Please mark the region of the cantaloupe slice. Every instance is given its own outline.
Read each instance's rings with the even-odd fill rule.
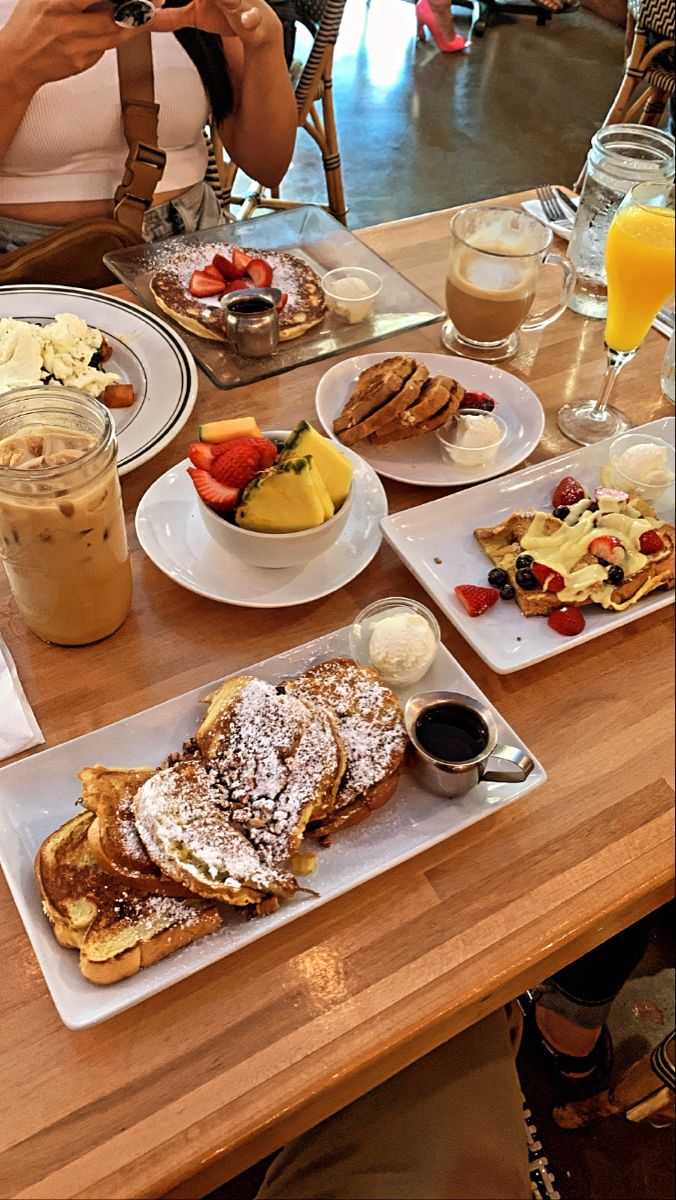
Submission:
[[[253,417],[240,417],[205,423],[199,427],[199,441],[213,444],[224,443],[243,436],[253,436],[258,437],[262,436],[256,421]]]

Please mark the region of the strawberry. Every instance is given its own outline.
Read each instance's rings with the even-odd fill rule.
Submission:
[[[225,293],[228,294],[241,289],[249,288],[252,285],[245,279],[238,278],[229,281],[224,284]]]
[[[565,606],[550,613],[548,619],[549,626],[558,633],[564,636],[575,636],[583,631],[586,623],[584,617],[579,608],[572,606]]]
[[[224,289],[224,284],[222,280],[218,280],[211,278],[202,270],[195,270],[191,277],[189,285],[189,290],[192,295],[199,298],[217,295],[221,294]]]
[[[595,489],[595,498],[599,505],[607,510],[613,509],[617,510],[629,501],[630,497],[628,493],[618,489],[606,487],[599,487]]]
[[[217,447],[208,443],[198,442],[193,442],[188,445],[187,452],[189,458],[194,467],[208,472],[211,468]]]
[[[218,512],[230,511],[235,508],[239,500],[240,492],[238,488],[225,486],[214,479],[206,470],[192,467],[187,469],[201,499],[211,508]]]
[[[474,585],[457,585],[454,590],[470,617],[478,617],[492,607],[500,599],[497,589]]]
[[[251,256],[238,247],[234,247],[232,254],[232,262],[238,278],[246,273],[248,266],[251,261]]]
[[[496,404],[495,400],[485,392],[471,391],[466,391],[460,403],[460,408],[470,408],[490,412],[494,411]]]
[[[624,560],[626,556],[625,548],[619,538],[609,534],[603,534],[592,539],[588,546],[588,551],[593,555],[615,565],[621,564]]]
[[[280,314],[285,307],[288,301],[288,292],[282,292],[280,301],[276,307],[277,312]]]
[[[272,284],[273,276],[273,269],[264,259],[258,258],[254,258],[249,261],[245,271],[256,288],[263,288],[268,287]]]
[[[535,562],[530,567],[531,571],[544,591],[557,593],[565,587],[565,581],[562,575],[548,566]]]
[[[559,483],[552,497],[552,506],[555,508],[562,506],[570,506],[585,498],[587,494],[585,490],[579,482],[573,476],[566,476]]]
[[[239,277],[241,273],[237,269],[232,261],[224,255],[217,253],[213,259],[213,266],[220,274],[224,280],[233,280]]]
[[[225,280],[223,276],[214,265],[209,264],[203,268],[203,273],[210,278],[219,281],[223,287],[225,283]]]
[[[243,437],[234,439],[225,446],[215,459],[211,471],[214,479],[223,484],[242,489],[248,485],[256,475],[274,462],[277,456],[277,449],[268,439],[253,437]]]
[[[659,533],[655,530],[649,530],[642,533],[640,537],[639,544],[640,551],[645,555],[656,554],[664,550],[665,544]]]

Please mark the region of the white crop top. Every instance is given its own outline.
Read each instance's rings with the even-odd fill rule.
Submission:
[[[35,94],[0,165],[0,204],[105,199],[111,198],[122,178],[127,152],[122,126],[116,53],[109,50],[94,67],[69,79],[46,84]],[[165,192],[191,187],[204,177],[208,151],[201,131],[209,115],[208,101],[199,73],[172,33],[152,35],[156,99],[160,107],[158,142],[168,155],[159,190]],[[15,5],[15,0],[0,0],[0,27],[5,25]]]

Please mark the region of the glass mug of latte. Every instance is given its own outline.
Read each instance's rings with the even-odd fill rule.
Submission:
[[[2,397],[0,404],[0,553],[14,599],[28,627],[45,641],[65,645],[82,645],[103,639],[121,625],[131,606],[132,581],[117,465],[117,445],[111,415],[103,405],[76,389],[57,385],[16,389]]]
[[[442,327],[442,340],[447,349],[469,358],[493,363],[512,356],[518,348],[518,331],[539,331],[555,321],[567,308],[575,286],[575,268],[567,257],[550,251],[553,235],[546,226],[522,210],[479,206],[462,209],[450,219],[451,244],[446,282],[446,308],[449,318]],[[529,317],[542,267],[551,264],[561,267],[563,282],[559,303],[542,313]]]

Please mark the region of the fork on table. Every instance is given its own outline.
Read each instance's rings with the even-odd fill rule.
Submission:
[[[550,185],[536,186],[536,194],[547,220],[572,229],[575,217],[571,211],[566,209],[561,201]]]

